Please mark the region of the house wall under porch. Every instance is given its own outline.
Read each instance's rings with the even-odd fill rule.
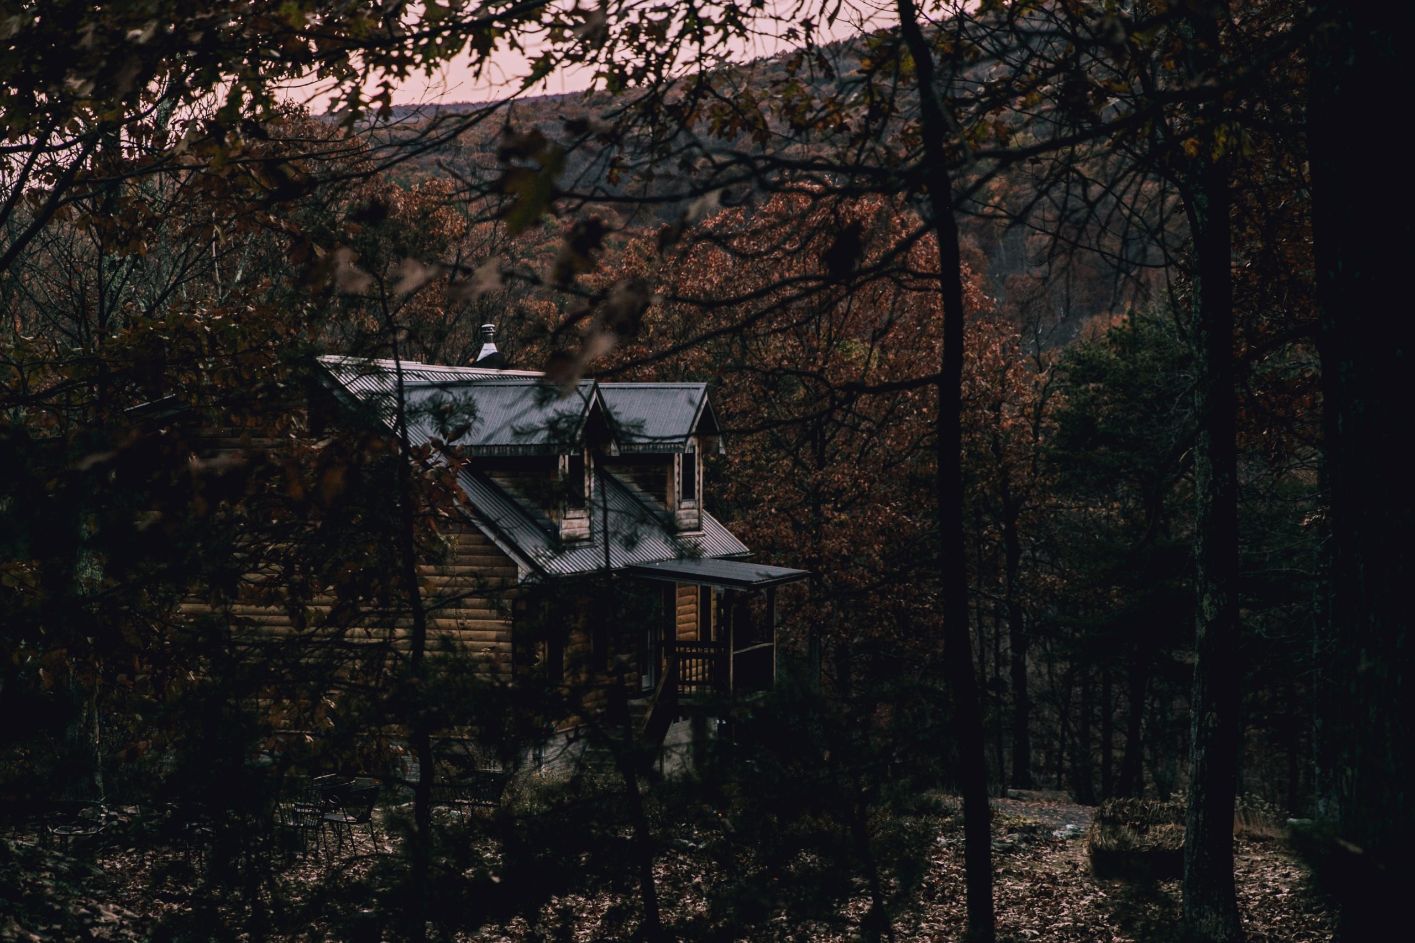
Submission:
[[[588,737],[580,730],[558,731],[544,742],[524,751],[521,760],[522,775],[530,781],[558,782],[586,772],[603,777],[620,776],[609,747]],[[704,750],[718,735],[723,722],[700,713],[676,720],[671,724],[654,761],[654,770],[667,780],[696,774]]]

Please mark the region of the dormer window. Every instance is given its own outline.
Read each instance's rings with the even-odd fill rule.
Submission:
[[[696,447],[696,443],[690,440],[686,451],[677,455],[677,507],[682,508],[697,508],[699,504],[701,480],[700,453]]]
[[[690,447],[689,451],[682,456],[681,492],[681,498],[684,504],[695,504],[697,500],[698,483],[697,452]]]
[[[564,478],[566,506],[568,510],[581,510],[586,509],[590,487],[586,472],[587,466],[585,454],[582,450],[565,456]]]
[[[674,511],[676,524],[680,530],[695,531],[701,529],[701,517],[702,477],[701,454],[694,441],[690,439],[686,451],[675,456],[675,470],[676,490]]]
[[[590,538],[589,507],[592,496],[593,471],[592,462],[586,450],[582,449],[559,457],[559,475],[561,498],[560,515],[560,535],[563,540],[583,540]]]

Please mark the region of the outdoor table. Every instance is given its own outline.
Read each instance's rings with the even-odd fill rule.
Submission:
[[[107,825],[108,813],[106,807],[96,802],[73,801],[73,802],[55,802],[44,814],[41,821],[41,834],[45,837],[54,839],[59,846],[68,849],[74,841],[94,836],[102,832]]]

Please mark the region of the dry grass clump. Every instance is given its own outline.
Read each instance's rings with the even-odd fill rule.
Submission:
[[[1273,803],[1258,797],[1247,795],[1242,795],[1237,798],[1235,806],[1234,825],[1235,835],[1256,840],[1280,840],[1285,838],[1287,833],[1285,817],[1280,809]]]
[[[1087,845],[1093,873],[1099,878],[1120,878],[1146,880],[1163,880],[1179,877],[1182,872],[1184,840],[1184,807],[1181,803],[1139,799],[1113,799],[1103,803],[1095,816],[1087,836]]]

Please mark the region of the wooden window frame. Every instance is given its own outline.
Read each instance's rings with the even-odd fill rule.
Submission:
[[[676,455],[676,486],[677,504],[679,508],[698,509],[702,508],[702,498],[703,490],[701,452],[691,441],[687,451]],[[691,476],[693,487],[693,493],[691,497],[685,494],[685,482]],[[690,475],[684,473],[690,469]]]
[[[562,505],[566,516],[576,516],[587,515],[593,500],[593,458],[588,449],[582,449],[576,452],[559,455],[559,477],[563,490]],[[580,494],[583,503],[577,505],[570,502],[570,495]],[[575,458],[579,458],[581,466],[576,476]],[[571,480],[572,476],[579,477],[579,488],[575,488],[575,482]]]

